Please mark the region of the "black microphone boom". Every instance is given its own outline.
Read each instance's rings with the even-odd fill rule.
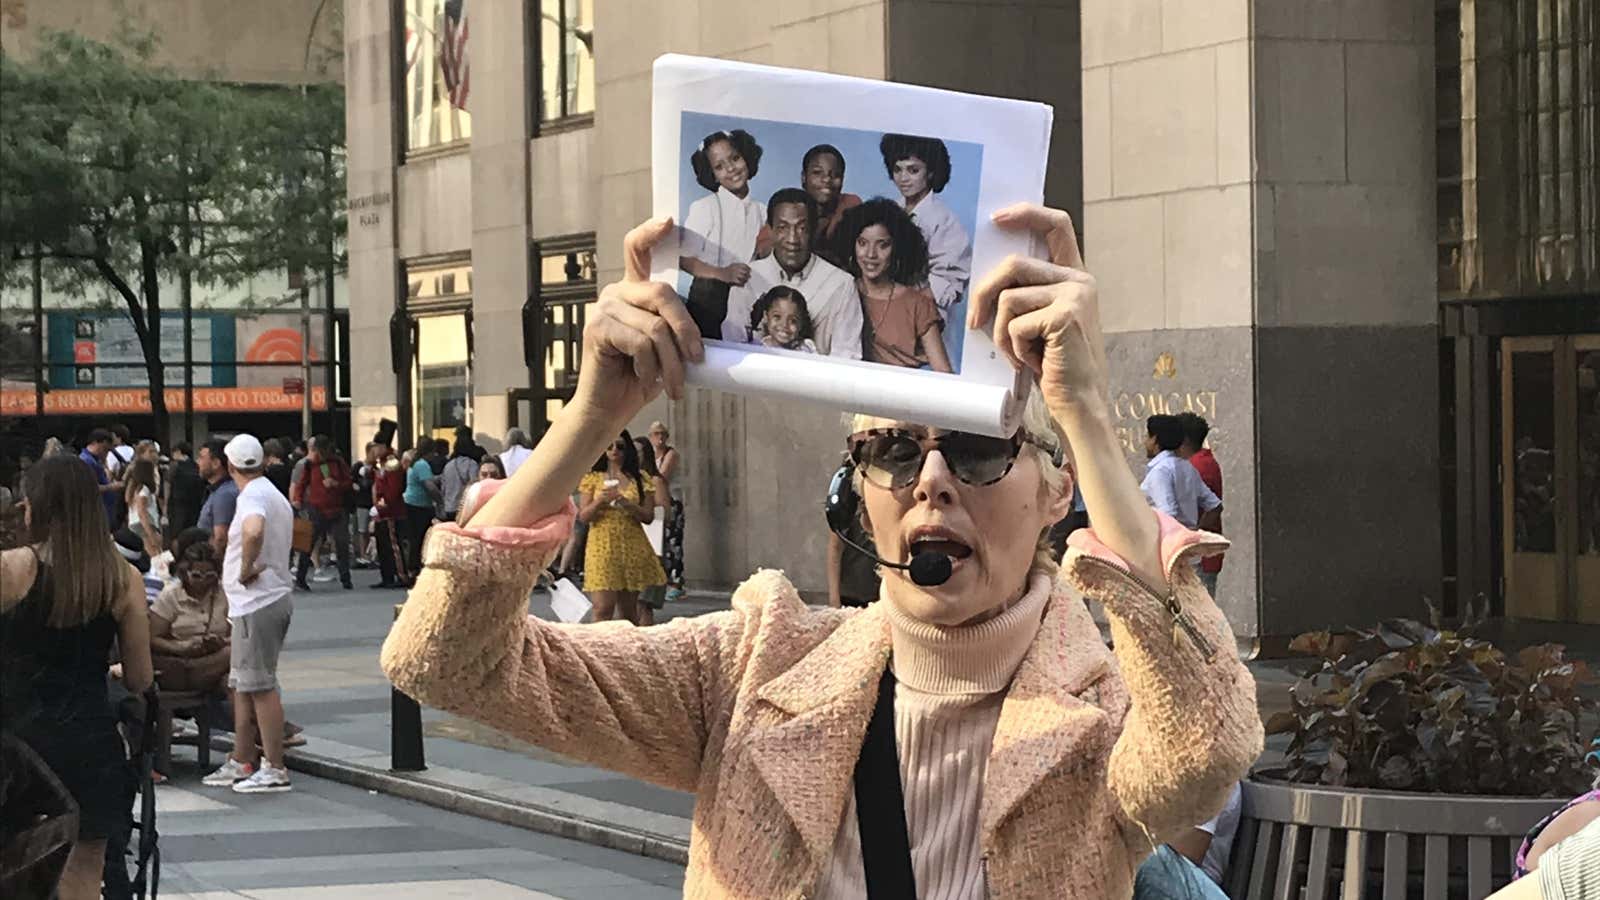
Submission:
[[[888,561],[850,540],[842,534],[835,532],[843,543],[872,560],[881,567],[907,571],[915,584],[925,587],[939,586],[947,582],[952,574],[952,563],[950,557],[933,551],[924,551],[916,554],[908,565]]]

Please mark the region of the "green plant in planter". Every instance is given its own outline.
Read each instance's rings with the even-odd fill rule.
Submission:
[[[1267,733],[1291,735],[1285,769],[1267,773],[1295,782],[1349,787],[1457,794],[1570,797],[1588,790],[1594,776],[1585,763],[1584,722],[1595,714],[1596,704],[1580,697],[1579,688],[1595,680],[1582,660],[1569,660],[1558,643],[1529,647],[1510,657],[1488,642],[1470,637],[1471,615],[1460,631],[1443,630],[1435,608],[1432,626],[1405,619],[1390,620],[1371,630],[1346,633],[1312,632],[1297,636],[1290,648],[1322,659],[1320,668],[1301,679],[1291,690],[1291,712],[1275,714],[1266,725]]]

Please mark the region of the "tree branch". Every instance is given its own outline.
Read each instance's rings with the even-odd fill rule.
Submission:
[[[148,329],[143,319],[140,300],[126,280],[116,271],[104,257],[96,256],[91,258],[97,272],[110,283],[127,304],[129,313],[142,347],[147,337]]]

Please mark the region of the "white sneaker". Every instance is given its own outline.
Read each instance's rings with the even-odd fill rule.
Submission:
[[[202,779],[202,783],[207,786],[218,787],[228,787],[239,781],[251,777],[255,770],[248,764],[242,763],[236,760],[230,755],[222,765],[216,770]]]
[[[311,581],[317,583],[326,583],[331,582],[337,578],[337,572],[332,566],[322,566],[316,568],[312,574]]]
[[[234,783],[231,788],[234,792],[243,794],[254,793],[276,793],[290,791],[291,785],[287,769],[271,766],[263,762],[259,770],[249,777]]]
[[[187,738],[198,738],[198,729],[196,724],[190,720],[180,719],[173,720],[172,738],[175,740]]]

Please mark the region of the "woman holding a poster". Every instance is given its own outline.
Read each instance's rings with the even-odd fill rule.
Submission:
[[[707,135],[690,159],[697,183],[711,194],[692,203],[685,218],[680,241],[680,267],[693,277],[688,298],[688,308],[703,338],[719,338],[726,312],[729,289],[736,285],[743,285],[750,279],[750,263],[757,255],[761,233],[766,223],[766,205],[750,197],[750,182],[758,172],[762,149],[750,133],[739,128],[730,132],[720,131]]]
[[[1151,511],[1127,466],[1114,428],[1094,279],[1084,272],[1068,214],[1024,203],[997,212],[997,227],[1036,232],[1051,249],[1052,261],[1011,257],[973,290],[969,320],[992,333],[1004,358],[1037,378],[1020,429],[1006,439],[930,428],[916,422],[858,419],[848,443],[861,519],[885,561],[881,600],[864,609],[812,609],[780,571],[759,571],[736,592],[729,610],[646,628],[554,624],[527,617],[527,593],[572,526],[571,492],[592,459],[660,392],[682,396],[686,367],[705,358],[699,331],[671,285],[648,281],[650,248],[672,232],[667,218],[636,228],[625,241],[626,280],[606,287],[588,323],[578,392],[515,478],[474,489],[457,523],[437,527],[422,576],[384,645],[382,666],[397,688],[428,704],[476,719],[572,758],[698,795],[684,893],[696,897],[853,897],[873,897],[1130,897],[1135,869],[1156,845],[1215,815],[1263,747],[1253,681],[1236,654],[1234,634],[1188,563],[1227,544]],[[1043,539],[1070,507],[1075,482],[1080,483],[1095,528],[1079,531],[1059,573]],[[1085,593],[1104,603],[1116,639],[1113,657],[1085,606]],[[942,563],[932,578],[893,567],[926,557]]]

